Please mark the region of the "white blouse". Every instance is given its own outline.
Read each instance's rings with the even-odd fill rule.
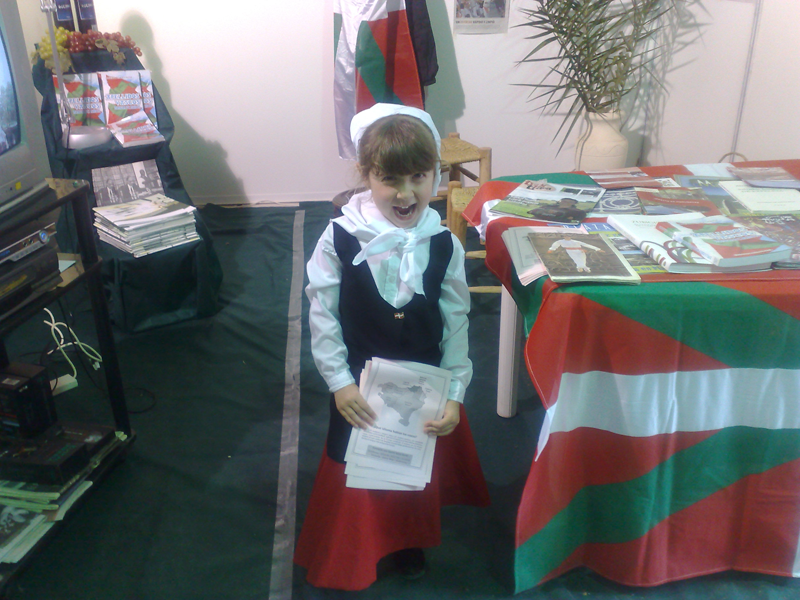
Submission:
[[[372,200],[368,191],[354,196],[343,209],[343,216],[334,220],[358,240],[362,250],[354,259],[354,265],[366,260],[382,298],[396,308],[404,306],[417,293],[423,294],[422,276],[429,262],[430,237],[444,230],[437,212],[428,207],[415,227],[408,229],[397,228],[382,216]],[[305,292],[310,300],[310,322],[312,353],[317,367],[332,393],[354,382],[347,363],[347,349],[343,341],[338,309],[342,267],[333,245],[333,226],[331,222],[323,233],[307,266],[309,282]],[[472,364],[468,356],[468,316],[470,300],[464,269],[464,249],[453,235],[453,253],[444,278],[439,304],[444,326],[443,337],[440,346],[443,355],[440,367],[451,371],[450,399],[463,402],[464,393],[472,377]]]

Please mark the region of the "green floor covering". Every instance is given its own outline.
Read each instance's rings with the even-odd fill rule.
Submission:
[[[292,265],[292,227],[296,210],[304,210],[304,253],[307,258],[331,214],[328,203],[306,203],[299,208],[207,208],[202,211],[224,269],[221,310],[215,317],[119,338],[119,355],[137,439],[129,454],[89,496],[7,590],[7,598],[17,600],[241,600],[279,598],[348,597],[362,599],[476,599],[505,598],[563,600],[598,598],[789,600],[800,598],[800,583],[787,579],[730,573],[645,589],[621,587],[581,569],[514,597],[512,567],[514,512],[532,456],[543,411],[524,373],[521,378],[519,415],[509,420],[495,414],[495,397],[499,295],[473,295],[469,349],[476,373],[466,399],[473,431],[494,504],[488,509],[453,507],[443,512],[443,545],[428,552],[429,573],[415,583],[403,580],[386,568],[374,586],[357,594],[322,594],[304,584],[302,569],[294,568],[291,589],[270,590],[273,559],[286,562],[287,553],[273,557],[285,376],[286,321]],[[308,331],[304,326],[300,373],[301,396],[296,513],[299,531],[327,428],[327,391],[310,358]],[[78,388],[56,398],[61,417],[110,421],[102,393],[81,369]],[[49,340],[45,326],[31,321],[9,341],[9,351],[36,358]],[[94,345],[85,292],[76,289],[62,304],[85,342]],[[478,261],[468,261],[470,283],[495,283]],[[478,247],[472,230],[468,246]]]

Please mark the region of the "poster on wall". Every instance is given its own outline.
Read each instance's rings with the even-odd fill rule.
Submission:
[[[511,0],[454,0],[454,32],[465,34],[479,34],[506,33],[508,29],[508,11]]]

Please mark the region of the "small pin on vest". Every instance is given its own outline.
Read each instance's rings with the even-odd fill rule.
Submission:
[[[395,314],[394,312],[394,317],[396,320],[400,320],[404,319],[404,312],[396,312]]]

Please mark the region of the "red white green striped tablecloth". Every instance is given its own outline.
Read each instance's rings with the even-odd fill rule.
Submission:
[[[586,566],[615,581],[631,585],[650,585],[730,569],[800,577],[800,279],[781,282],[679,283],[646,283],[636,287],[544,285],[543,300],[526,344],[526,362],[547,410],[537,452],[518,509],[515,567],[517,590],[526,589],[578,566]]]
[[[518,508],[515,561],[516,590],[522,591],[582,565],[623,584],[647,586],[730,569],[796,577],[800,575],[800,273],[786,272],[708,277],[709,281],[688,281],[686,276],[647,277],[641,286],[585,285],[556,286],[546,279],[523,289],[511,271],[499,233],[514,221],[493,221],[487,232],[487,263],[512,291],[530,332],[525,349],[526,364],[547,412],[536,455]],[[492,181],[484,193],[497,197],[513,184]]]

